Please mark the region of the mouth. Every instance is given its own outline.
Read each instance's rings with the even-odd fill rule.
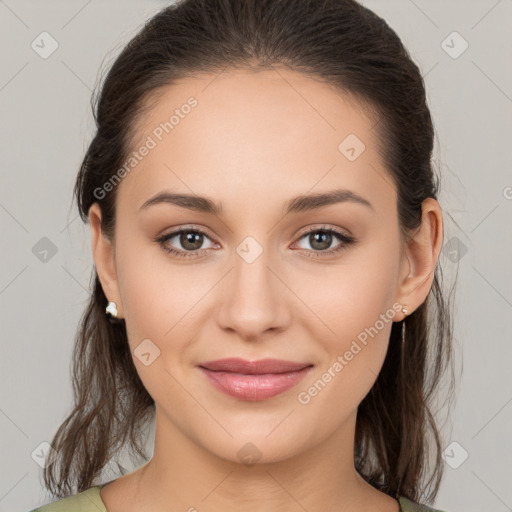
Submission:
[[[289,361],[273,359],[266,359],[258,361],[249,361],[238,358],[230,358],[202,363],[198,366],[211,384],[217,389],[226,394],[239,399],[249,401],[255,401],[264,400],[279,395],[294,386],[303,379],[314,365],[310,363],[300,363]]]

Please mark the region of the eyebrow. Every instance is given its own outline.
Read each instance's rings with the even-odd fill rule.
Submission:
[[[328,192],[305,195],[299,196],[288,202],[285,212],[285,214],[299,212],[307,211],[326,206],[338,203],[346,202],[350,202],[363,205],[375,211],[372,205],[369,201],[358,194],[352,191],[344,189],[337,189]]]
[[[369,201],[358,194],[352,191],[344,189],[336,189],[328,192],[304,195],[298,196],[287,202],[285,209],[285,214],[303,212],[342,202],[350,202],[363,205],[375,211],[372,205]],[[153,205],[165,203],[174,205],[191,210],[220,216],[222,213],[222,206],[205,197],[191,194],[174,193],[163,191],[144,202],[139,211],[144,210]]]

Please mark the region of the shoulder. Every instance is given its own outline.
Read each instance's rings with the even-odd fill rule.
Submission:
[[[61,499],[30,511],[28,512],[107,512],[104,504],[101,499],[100,492],[101,485],[97,485],[72,496]]]
[[[404,497],[399,497],[398,499],[400,506],[400,512],[444,512],[437,509],[432,508],[427,506],[416,503]]]

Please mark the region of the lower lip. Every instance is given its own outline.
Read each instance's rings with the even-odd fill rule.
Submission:
[[[221,391],[229,395],[243,400],[252,401],[264,400],[275,396],[284,392],[294,386],[303,379],[312,367],[310,366],[299,370],[285,373],[275,374],[250,375],[218,371],[212,371],[202,367],[200,368],[212,384]]]

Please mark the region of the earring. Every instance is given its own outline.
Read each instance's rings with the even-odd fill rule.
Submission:
[[[405,323],[405,316],[402,322],[401,334],[401,338],[402,346],[404,345],[405,341],[405,328],[406,330]],[[402,312],[403,312],[406,317],[407,315],[407,310],[406,308],[402,308]]]
[[[106,309],[106,314],[112,318],[117,318],[118,312],[116,303],[112,301],[109,301],[107,306]]]

